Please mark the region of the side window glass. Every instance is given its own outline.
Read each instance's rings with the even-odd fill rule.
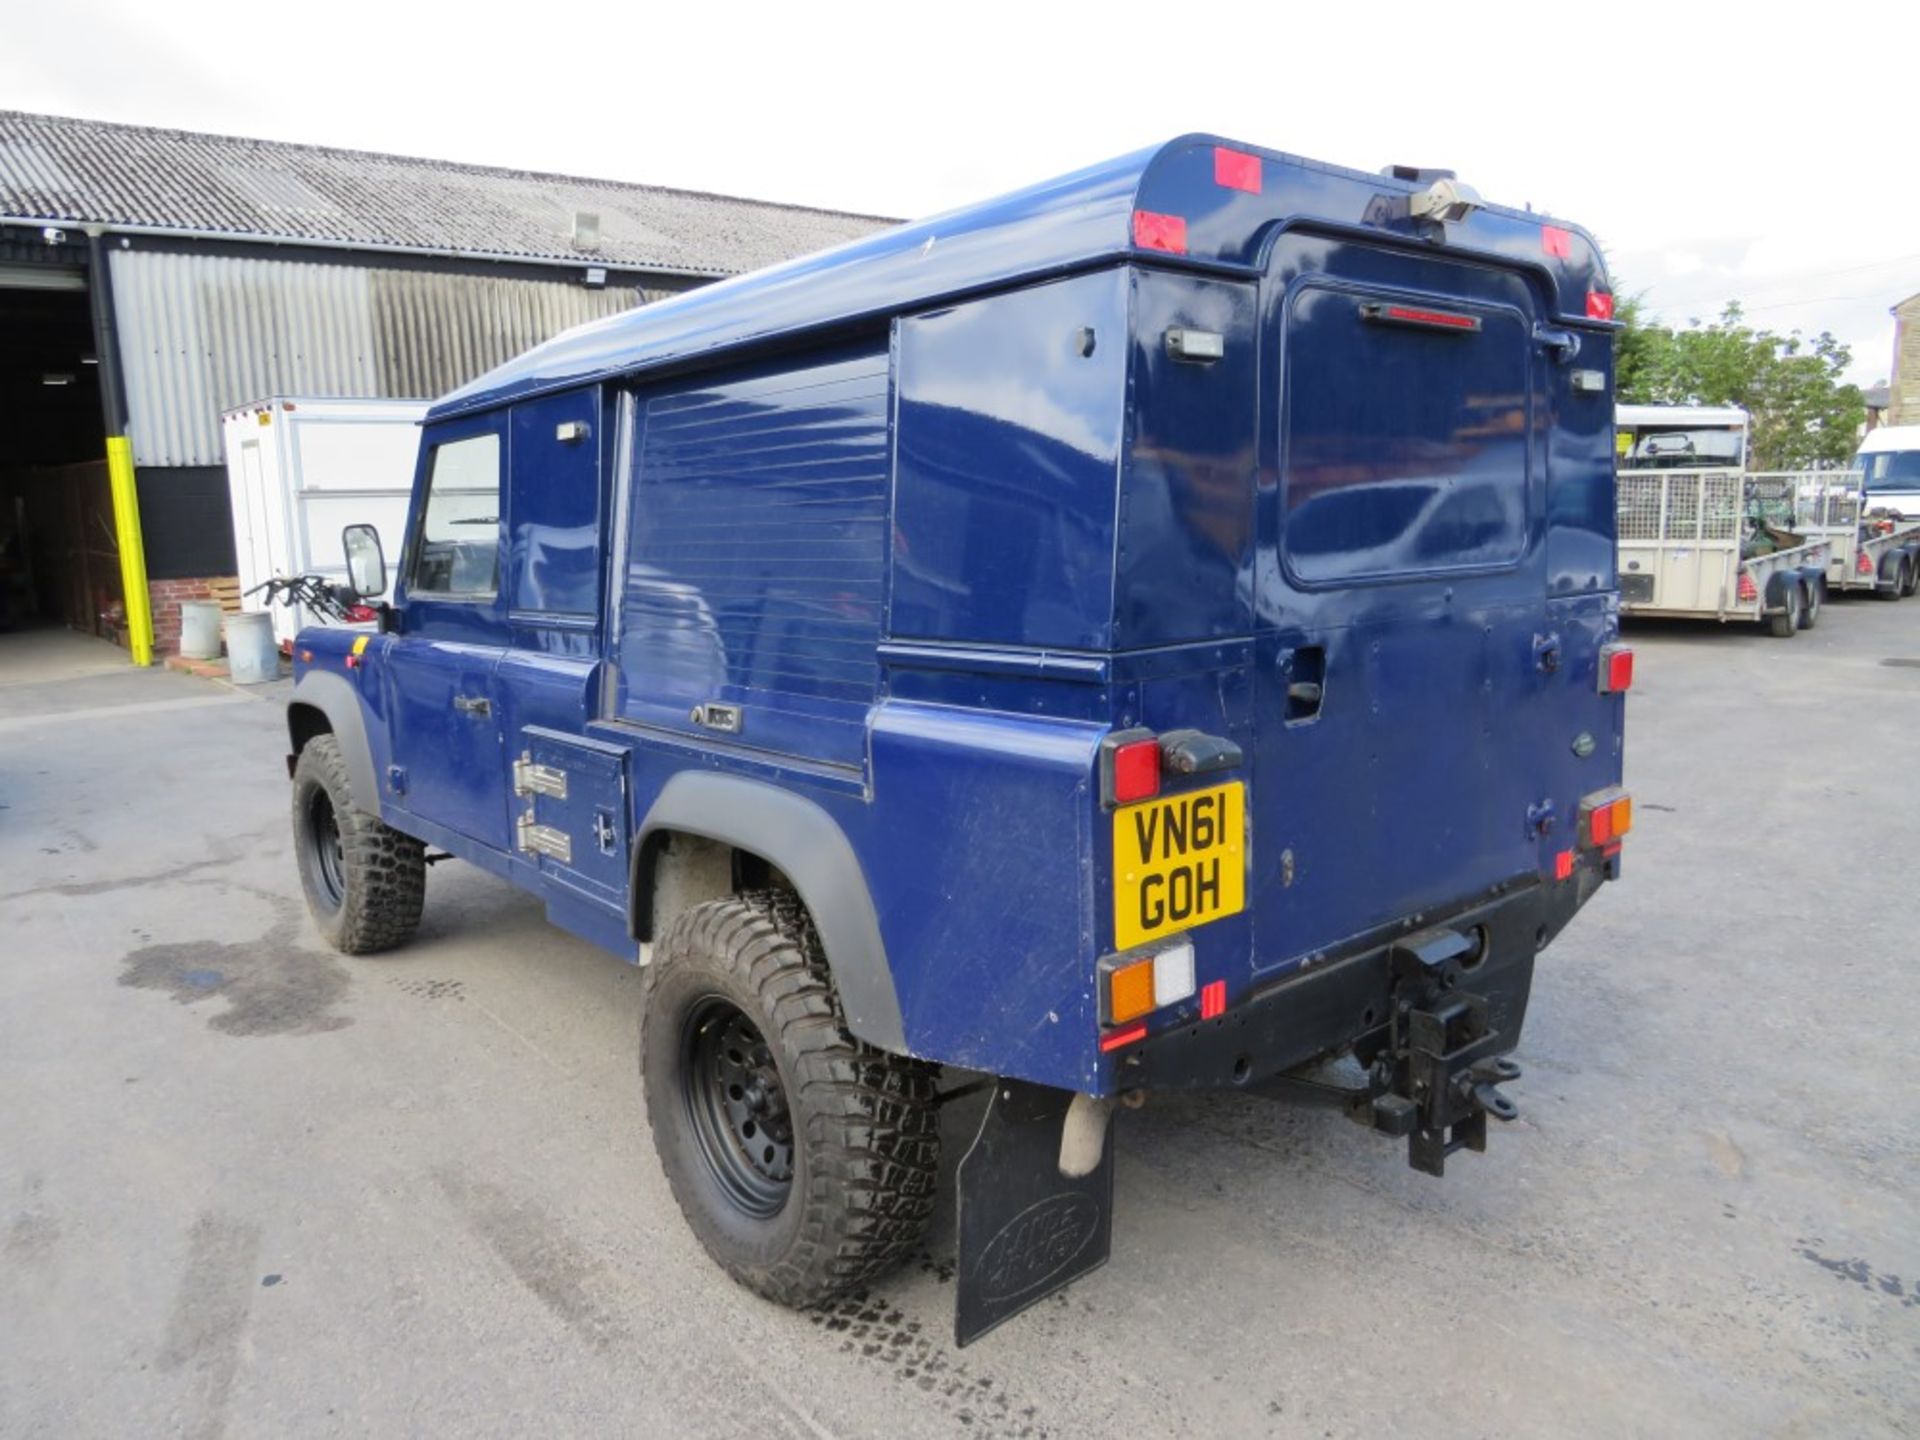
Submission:
[[[501,486],[500,440],[496,434],[484,434],[441,444],[435,450],[409,585],[413,594],[436,594],[475,599],[492,598],[498,587]]]

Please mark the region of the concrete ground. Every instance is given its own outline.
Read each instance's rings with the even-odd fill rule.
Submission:
[[[963,1353],[949,1347],[951,1216],[937,1220],[926,1257],[827,1315],[791,1315],[721,1279],[682,1225],[650,1150],[633,1060],[638,973],[546,926],[534,901],[463,866],[437,867],[419,941],[391,958],[350,961],[322,952],[305,918],[290,854],[279,706],[199,679],[130,671],[84,642],[0,637],[0,1427],[5,1435],[723,1434],[846,1435],[1878,1435],[1920,1430],[1920,1131],[1911,1048],[1920,1023],[1914,932],[1920,817],[1920,604],[1834,603],[1817,631],[1788,642],[1708,627],[1638,630],[1628,776],[1640,807],[1622,884],[1605,891],[1543,960],[1520,1058],[1522,1117],[1437,1183],[1406,1168],[1402,1149],[1333,1117],[1230,1094],[1159,1101],[1121,1117],[1116,1242],[1110,1266]]]

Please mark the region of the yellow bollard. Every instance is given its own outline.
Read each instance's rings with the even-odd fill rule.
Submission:
[[[154,637],[135,474],[129,437],[109,436],[106,442],[108,470],[128,629],[128,643],[134,665],[147,666],[152,663]]]

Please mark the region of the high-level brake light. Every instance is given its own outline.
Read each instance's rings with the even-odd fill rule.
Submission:
[[[1187,225],[1184,217],[1140,210],[1133,213],[1133,241],[1138,248],[1184,255],[1187,251]]]

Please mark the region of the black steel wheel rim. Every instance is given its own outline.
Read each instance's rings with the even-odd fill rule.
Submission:
[[[307,821],[314,876],[323,897],[331,908],[336,909],[343,903],[346,889],[344,854],[336,811],[325,790],[315,789],[309,802]]]
[[[682,1030],[680,1080],[686,1112],[700,1153],[723,1193],[735,1207],[754,1218],[767,1218],[781,1211],[792,1187],[794,1150],[792,1121],[784,1086],[770,1050],[759,1030],[737,1006],[716,995],[694,1005]]]

